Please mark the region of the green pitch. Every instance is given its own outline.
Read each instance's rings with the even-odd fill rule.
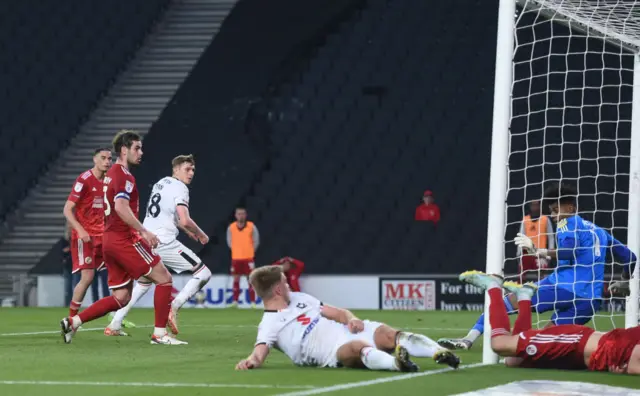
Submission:
[[[134,309],[129,319],[144,327],[130,330],[131,337],[103,337],[102,328],[107,322],[103,319],[85,325],[86,329],[78,333],[72,344],[65,346],[59,333],[58,321],[67,313],[62,309],[0,309],[0,395],[39,396],[70,395],[113,396],[138,395],[277,395],[286,394],[389,395],[447,395],[481,389],[518,380],[536,379],[589,382],[640,389],[639,378],[602,373],[515,369],[508,369],[501,366],[472,366],[453,372],[436,365],[428,359],[417,359],[424,373],[404,374],[341,369],[296,368],[279,352],[273,351],[264,368],[247,372],[234,372],[235,363],[246,356],[252,349],[261,312],[248,310],[186,309],[181,312],[181,338],[191,344],[186,346],[162,346],[149,344],[153,312],[148,309]],[[361,317],[385,322],[395,327],[422,333],[435,339],[446,336],[462,336],[477,317],[477,313],[358,311]],[[464,366],[481,362],[482,346],[478,344],[470,351],[460,353]]]

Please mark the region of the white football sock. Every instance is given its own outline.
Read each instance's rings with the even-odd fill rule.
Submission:
[[[154,327],[154,336],[160,338],[166,335],[167,335],[167,333],[166,328],[162,328]]]
[[[437,351],[443,349],[434,341],[428,337],[423,335],[406,332],[400,332],[398,338],[398,344],[402,346],[406,349],[410,356],[421,357],[433,357]]]
[[[212,275],[212,274],[206,266],[201,269],[188,282],[175,298],[172,303],[172,309],[179,309],[203,287],[208,282]]]
[[[475,329],[471,329],[467,335],[463,338],[473,343],[474,342],[483,334],[481,332]]]
[[[122,322],[132,307],[148,292],[151,287],[152,283],[142,283],[138,282],[133,289],[132,296],[130,302],[124,307],[116,311],[112,320],[108,327],[113,330],[121,330]]]
[[[372,347],[364,347],[361,352],[361,359],[364,365],[368,368],[372,370],[378,370],[399,371],[399,368],[397,366],[395,357],[385,352]]]

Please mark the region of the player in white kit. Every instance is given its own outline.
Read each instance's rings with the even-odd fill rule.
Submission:
[[[419,369],[417,365],[411,361],[410,357],[432,357],[438,364],[446,364],[454,368],[458,367],[460,360],[455,354],[441,347],[434,341],[424,335],[398,331],[382,323],[358,319],[348,310],[322,304],[319,300],[305,293],[290,292],[284,275],[280,266],[264,266],[251,272],[250,281],[256,292],[263,300],[265,311],[258,328],[257,340],[252,353],[236,365],[237,370],[255,369],[261,366],[272,348],[276,348],[288,356],[296,365],[303,366],[364,368],[379,370],[413,372]]]
[[[191,183],[195,172],[195,162],[192,155],[180,155],[172,160],[173,173],[171,177],[164,177],[153,186],[143,224],[146,229],[157,235],[160,243],[155,251],[161,258],[164,265],[177,273],[191,272],[193,276],[172,302],[168,325],[173,335],[178,334],[177,314],[179,309],[208,282],[212,275],[209,269],[204,265],[196,254],[176,239],[179,233],[178,228],[182,229],[188,236],[204,245],[209,242],[209,238],[191,218],[189,214],[189,191],[187,186]],[[121,329],[123,320],[133,305],[150,290],[152,282],[143,277],[139,279],[133,291],[131,300],[128,305],[117,311],[109,325],[105,330],[105,335],[127,335]]]

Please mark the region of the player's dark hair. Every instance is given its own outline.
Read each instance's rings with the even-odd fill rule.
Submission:
[[[101,152],[106,151],[111,152],[111,148],[105,147],[101,147],[94,150],[94,156],[100,153]]]
[[[119,156],[121,151],[121,147],[131,148],[134,142],[141,141],[141,137],[136,131],[130,130],[120,130],[116,135],[113,140],[113,149],[117,156]]]
[[[257,295],[262,299],[270,297],[273,287],[282,280],[282,270],[281,266],[275,265],[273,266],[265,266],[254,269],[249,276],[249,282],[253,287]]]
[[[570,184],[565,184],[555,183],[545,189],[544,196],[544,200],[547,205],[554,203],[567,204],[577,204],[577,197],[578,193],[576,187]]]
[[[247,210],[245,206],[236,206],[235,211],[240,210],[242,210],[247,211]]]
[[[184,163],[190,163],[190,164],[195,166],[195,160],[193,154],[188,154],[190,155],[180,155],[176,157],[172,160],[172,168],[174,168],[183,164]]]

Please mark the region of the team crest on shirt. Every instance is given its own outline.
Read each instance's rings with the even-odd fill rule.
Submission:
[[[82,190],[83,186],[83,184],[78,182],[76,182],[76,184],[74,186],[74,191],[76,192],[80,192]]]
[[[131,193],[133,189],[133,183],[129,181],[126,181],[125,188],[125,189],[127,193]]]
[[[299,309],[303,309],[307,307],[307,305],[306,304],[301,302],[302,303],[299,303],[295,306]]]
[[[531,344],[526,347],[525,352],[530,356],[532,356],[536,354],[537,352],[537,348],[535,345]]]
[[[85,264],[91,264],[92,260],[91,257],[85,257]]]

